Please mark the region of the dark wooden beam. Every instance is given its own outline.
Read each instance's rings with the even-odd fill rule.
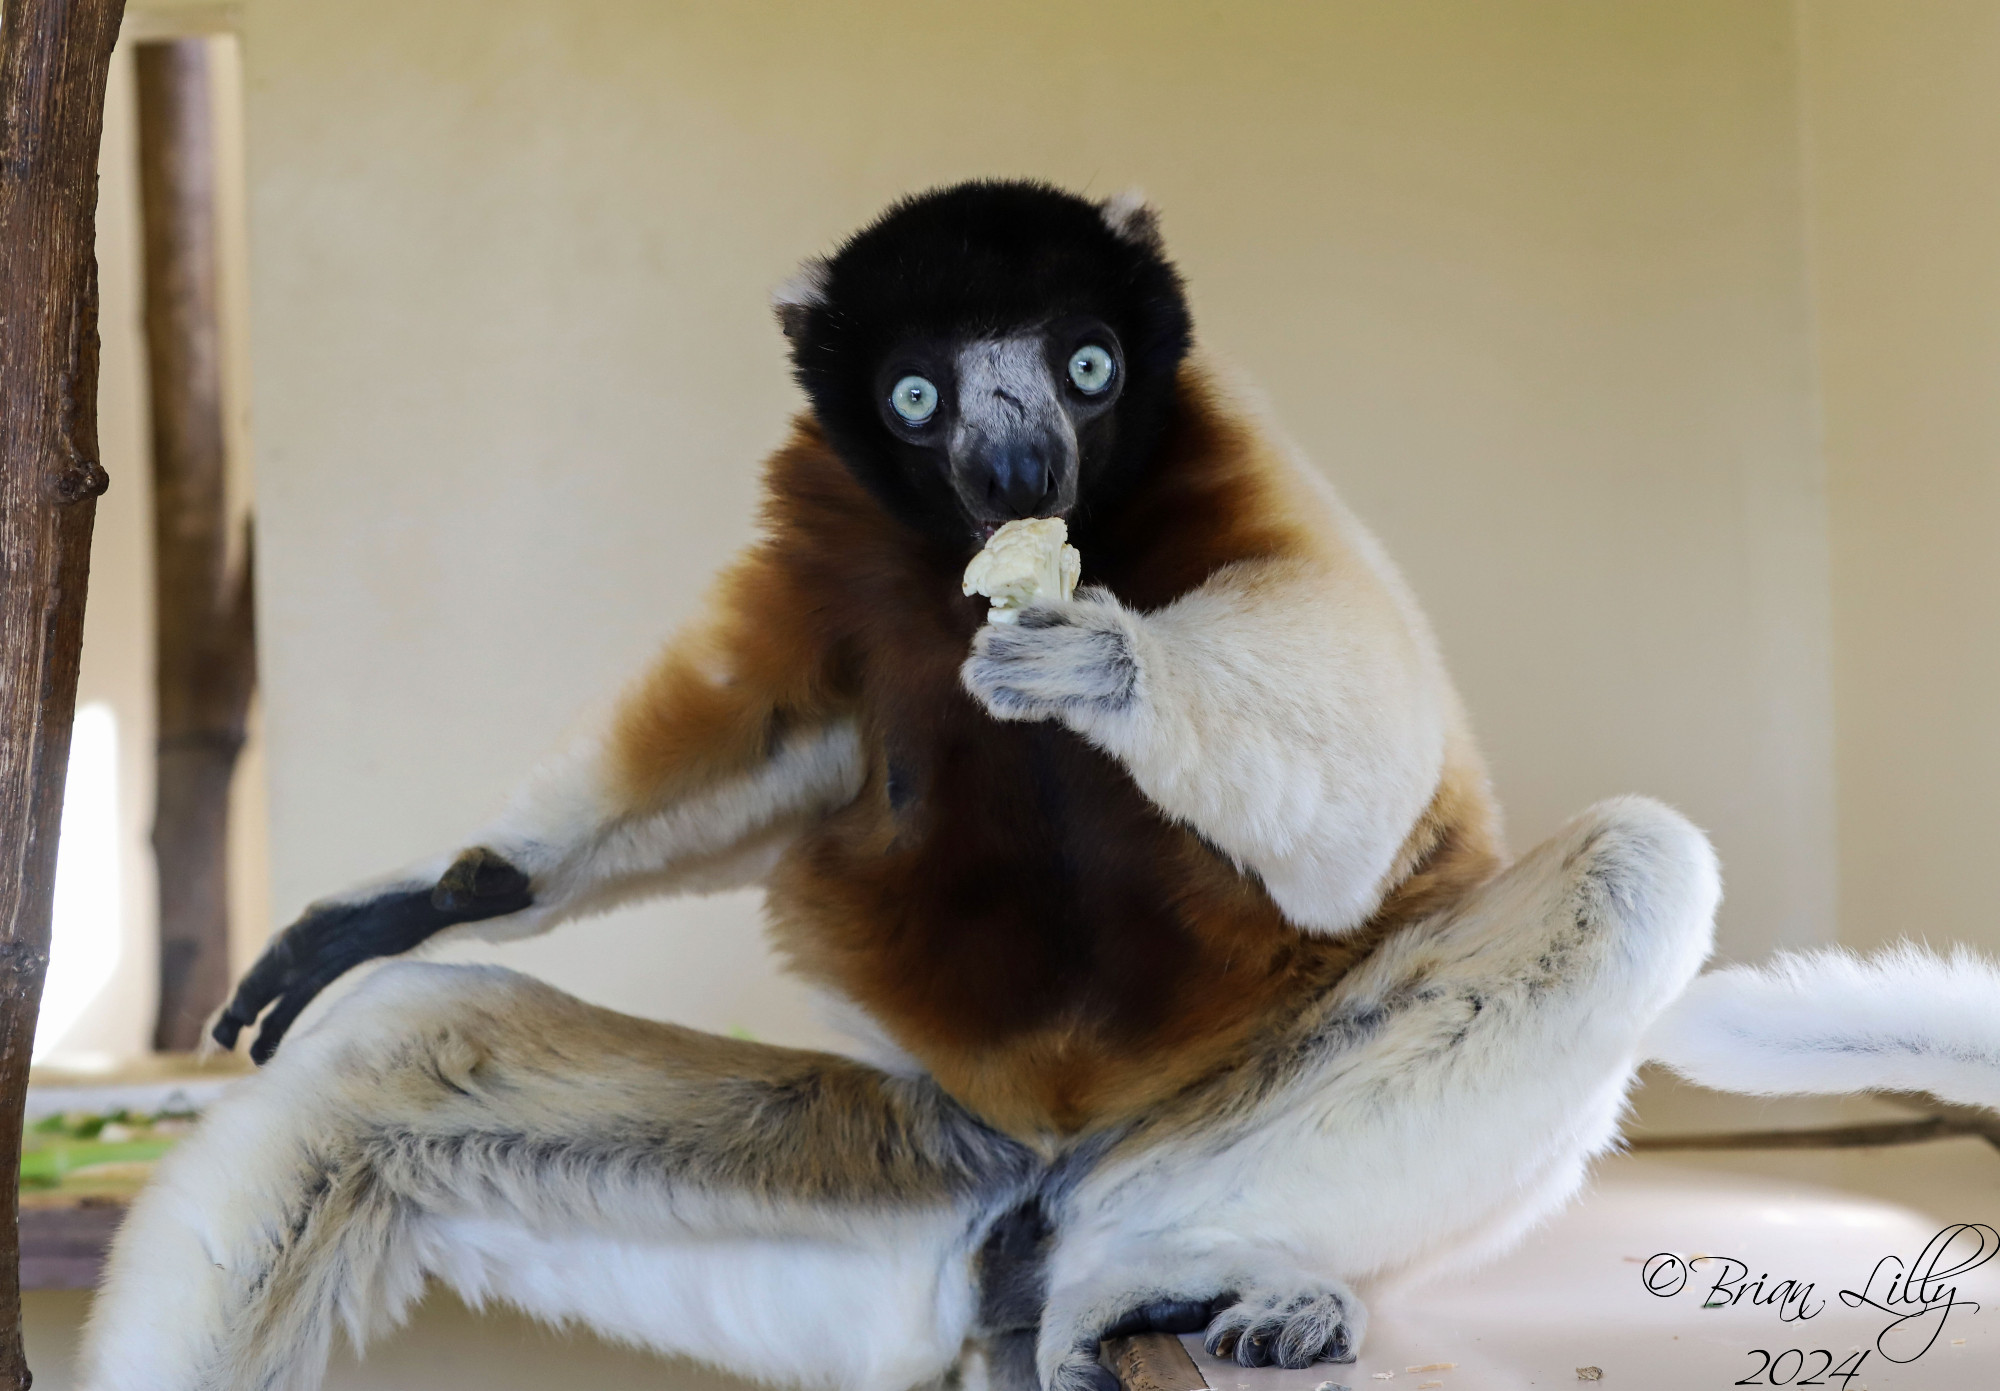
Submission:
[[[1911,1120],[1856,1123],[1829,1126],[1740,1131],[1683,1133],[1629,1138],[1627,1148],[1640,1152],[1851,1148],[1906,1144],[1977,1133],[1936,1116]]]
[[[1887,1120],[1807,1127],[1737,1131],[1627,1135],[1626,1144],[1630,1150],[1653,1152],[1855,1148],[1889,1146],[1971,1136],[1981,1138],[2000,1150],[2000,1115],[1988,1109],[1951,1104],[1923,1094],[1881,1093],[1879,1097],[1922,1113],[1905,1120]]]
[[[58,833],[76,691],[95,499],[109,482],[97,456],[96,173],[109,60],[122,16],[124,0],[5,0],[0,6],[0,1167],[0,1391],[25,1391],[31,1380],[23,1352],[19,1319],[18,1174],[23,1105],[48,949]]]
[[[157,712],[156,800],[153,833],[159,891],[160,995],[154,1046],[163,1050],[192,1050],[203,1040],[207,1017],[223,1003],[230,982],[227,863],[230,787],[244,739],[256,668],[249,546],[230,567],[216,221],[215,135],[211,108],[208,40],[191,38],[136,46],[146,321],[152,423]]]

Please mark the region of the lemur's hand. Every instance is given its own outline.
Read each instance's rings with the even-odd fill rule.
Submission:
[[[985,624],[975,636],[971,653],[961,669],[962,683],[996,719],[1019,721],[1055,718],[1076,726],[1128,710],[1142,698],[1143,677],[1137,639],[1138,619],[1104,589],[1086,589],[1068,601],[1039,601],[1022,610],[1014,624]]]
[[[366,897],[317,903],[274,939],[245,976],[213,1027],[213,1037],[224,1049],[233,1049],[243,1028],[271,1005],[250,1051],[254,1062],[267,1062],[298,1015],[332,981],[366,960],[408,951],[447,926],[508,915],[533,903],[528,877],[499,854],[480,846],[461,853],[435,884],[416,881],[386,887]]]

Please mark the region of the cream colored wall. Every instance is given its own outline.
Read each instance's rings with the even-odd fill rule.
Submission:
[[[2000,946],[2000,918],[1990,872],[2000,840],[2000,178],[2000,9],[1986,0],[1810,0],[1803,29],[1811,177],[1812,247],[1826,409],[1825,452],[1830,486],[1843,938],[1864,943],[1907,934]]]
[[[1844,936],[1906,928],[2000,942],[1978,896],[1992,781],[1994,421],[1996,13],[1984,3],[1740,0],[1666,6],[1378,2],[1294,7],[665,4],[592,0],[248,0],[245,23],[275,909],[448,843],[490,811],[529,760],[691,608],[699,583],[747,533],[753,465],[794,403],[763,295],[786,270],[904,190],[971,173],[1034,173],[1101,192],[1143,183],[1162,204],[1210,345],[1243,367],[1400,557],[1440,625],[1524,843],[1593,797],[1633,788],[1670,796],[1715,832],[1729,866],[1725,946],[1739,957],[1828,934],[1835,904],[1833,699],[1838,695]],[[757,946],[752,898],[653,907],[495,954],[622,1007],[781,1038],[812,1035]],[[548,1379],[534,1334],[465,1320],[447,1304],[338,1384],[443,1386],[489,1342],[525,1384]],[[42,1296],[29,1311],[49,1387],[77,1302]],[[636,1386],[651,1363],[565,1347],[560,1370]],[[1815,435],[1823,395],[1831,512]]]
[[[283,915],[331,888],[451,844],[492,810],[529,762],[691,610],[703,581],[748,534],[755,465],[796,403],[764,296],[790,268],[907,190],[972,174],[1037,174],[1098,193],[1145,185],[1192,282],[1204,340],[1263,384],[1283,418],[1387,539],[1438,619],[1524,842],[1596,797],[1637,788],[1673,799],[1716,833],[1731,868],[1726,941],[1740,955],[1829,933],[1833,901],[1823,497],[1814,445],[1789,5],[1783,3],[1235,6],[665,4],[591,0],[252,0],[244,9],[275,908]],[[785,1039],[811,1036],[795,994],[769,981],[748,896],[648,908],[494,954],[621,1007]]]

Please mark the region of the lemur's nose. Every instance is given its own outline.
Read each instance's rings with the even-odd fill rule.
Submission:
[[[1023,518],[1035,515],[1050,492],[1052,479],[1047,444],[1040,440],[1015,438],[993,448],[987,459],[987,501],[996,513],[1012,518]]]

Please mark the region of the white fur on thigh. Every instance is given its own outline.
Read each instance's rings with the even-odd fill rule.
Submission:
[[[962,1220],[948,1227],[933,1217],[868,1221],[845,1238],[714,1240],[683,1244],[624,1241],[602,1236],[541,1235],[504,1222],[444,1218],[428,1224],[418,1241],[421,1263],[475,1306],[494,1299],[553,1323],[583,1323],[607,1338],[710,1362],[741,1376],[787,1385],[901,1391],[934,1377],[958,1356],[973,1312]]]
[[[1085,1176],[1066,1209],[1040,1351],[1045,1374],[1092,1332],[1090,1320],[1116,1316],[1122,1274],[1170,1252],[1186,1283],[1207,1269],[1224,1282],[1256,1260],[1358,1285],[1476,1246],[1486,1255],[1574,1193],[1589,1157],[1611,1145],[1642,1030],[1686,985],[1710,950],[1719,883],[1713,852],[1697,829],[1660,804],[1632,798],[1595,807],[1453,914],[1402,931],[1338,988],[1315,1056],[1251,1116],[1193,1143],[1134,1149]]]

